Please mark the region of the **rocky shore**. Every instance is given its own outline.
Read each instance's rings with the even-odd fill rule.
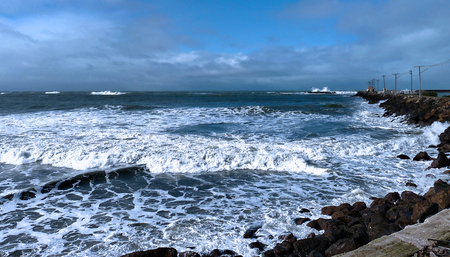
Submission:
[[[309,257],[332,256],[354,250],[378,238],[401,230],[407,226],[422,222],[426,219],[442,210],[450,208],[450,184],[442,180],[437,180],[425,195],[419,195],[411,191],[392,192],[381,198],[371,198],[372,202],[368,207],[364,202],[344,203],[338,206],[327,206],[321,209],[321,213],[330,217],[311,220],[306,217],[299,217],[295,219],[295,223],[300,226],[307,226],[317,230],[317,236],[314,232],[302,239],[297,239],[292,233],[279,238],[279,243],[271,249],[257,240],[254,235],[260,227],[249,228],[244,234],[244,240],[249,240],[248,248],[257,248],[263,257]],[[373,104],[386,100],[379,105],[386,110],[384,116],[403,116],[407,123],[422,126],[429,125],[436,121],[442,122],[450,120],[450,99],[445,98],[379,94],[367,92],[358,92],[357,96],[361,97]],[[135,252],[121,257],[142,257],[146,256],[157,257],[201,257],[240,256],[233,251],[216,249],[207,254],[200,254],[192,251],[179,253],[174,248],[159,248],[151,250]],[[434,147],[439,156],[433,160],[429,168],[440,168],[450,166],[450,161],[445,153],[450,152],[450,126],[439,136],[441,143]],[[428,161],[433,159],[426,152],[420,152],[410,161]],[[433,256],[432,248],[419,251],[415,256]],[[400,155],[397,157],[409,160],[409,156]],[[413,182],[409,182],[406,186],[417,187]],[[300,211],[304,213],[310,210],[305,210]]]

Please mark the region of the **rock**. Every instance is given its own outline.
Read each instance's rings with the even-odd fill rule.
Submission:
[[[446,144],[440,144],[439,148],[438,146],[438,151],[443,152],[445,153],[450,152],[450,144],[448,143],[444,143]]]
[[[303,209],[299,210],[300,213],[310,213],[310,210],[305,208],[301,208]]]
[[[310,227],[311,228],[315,229],[319,231],[323,229],[319,226],[318,220],[313,220],[309,222],[308,222],[306,226]]]
[[[419,152],[413,159],[413,161],[424,161],[431,160],[431,158],[428,154],[427,152]]]
[[[311,251],[307,256],[308,257],[324,257],[325,255],[315,250]]]
[[[425,200],[425,197],[419,195],[414,193],[415,192],[409,191],[403,191],[401,195],[402,204],[405,205],[405,204],[410,206],[414,206],[415,203]]]
[[[404,185],[412,187],[416,187],[418,186],[414,183],[410,182],[406,182],[406,184]]]
[[[237,256],[237,253],[231,250],[226,249],[224,250],[223,251],[221,256],[230,256],[232,257]]]
[[[354,210],[359,211],[365,210],[367,207],[365,203],[363,202],[356,202],[352,205],[354,209]]]
[[[257,226],[255,226],[251,227],[245,231],[245,232],[243,236],[243,238],[253,238],[255,233],[263,226],[259,225]]]
[[[418,202],[415,206],[414,205],[413,214],[411,218],[413,222],[418,222],[422,223],[428,217],[435,214],[439,211],[439,205],[436,203],[431,202],[427,201],[421,201],[423,202]]]
[[[330,246],[325,252],[327,257],[328,257],[332,256],[351,251],[357,248],[357,247],[353,239],[354,238],[343,238],[338,241]]]
[[[267,245],[262,243],[258,241],[251,243],[248,245],[250,249],[254,249],[255,248],[259,250],[259,251],[263,251],[264,249]]]
[[[309,255],[313,250],[321,253],[325,253],[326,250],[330,245],[328,238],[321,236],[317,237],[305,239],[302,239],[297,241],[293,244],[294,248],[294,254],[298,256],[305,257]]]
[[[271,250],[268,250],[262,253],[261,257],[276,257],[275,252],[272,248]]]
[[[178,254],[176,249],[172,248],[156,248],[158,249],[154,249],[145,251],[139,251],[124,255],[121,257],[177,257]]]
[[[450,174],[450,170],[447,170],[442,173],[444,174]]]
[[[351,235],[346,229],[345,225],[330,225],[325,231],[322,236],[326,237],[328,238],[330,243],[332,244],[339,240],[339,239],[344,238],[350,237]]]
[[[209,254],[202,256],[205,257],[219,257],[223,254],[222,251],[219,250],[219,249],[216,249],[212,250]]]
[[[406,155],[402,154],[401,154],[397,156],[397,158],[402,159],[410,159],[410,157]]]
[[[440,168],[450,166],[450,161],[445,154],[446,153],[440,152],[439,152],[438,156],[431,164],[429,168]]]
[[[179,253],[179,257],[201,257],[200,254],[197,253],[193,251],[185,251],[187,252],[183,252]]]
[[[295,224],[297,225],[301,225],[306,222],[312,220],[309,218],[298,218],[294,219]]]
[[[445,143],[450,142],[450,127],[448,127],[448,128],[443,131],[445,132],[442,132],[439,136],[440,141],[443,143]]]

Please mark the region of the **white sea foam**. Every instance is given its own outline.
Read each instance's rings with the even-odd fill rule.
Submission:
[[[101,91],[97,92],[91,92],[91,95],[121,95],[126,94],[125,92],[121,92],[115,91],[116,92],[110,91]]]
[[[58,91],[47,91],[49,92],[45,92],[45,94],[60,94],[60,92]]]

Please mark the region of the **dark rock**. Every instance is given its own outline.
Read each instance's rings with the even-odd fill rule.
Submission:
[[[277,244],[273,249],[274,252],[276,256],[283,256],[287,254],[289,254],[288,250],[283,246],[279,244]]]
[[[448,143],[444,143],[446,144],[442,144],[438,147],[438,151],[445,153],[450,152],[450,144]]]
[[[442,132],[439,136],[440,141],[443,143],[445,143],[450,142],[450,127],[448,127],[448,128],[443,131],[445,132]]]
[[[429,168],[440,168],[450,166],[450,161],[445,154],[446,153],[440,152],[439,152],[438,156],[431,164]]]
[[[298,218],[294,219],[295,224],[297,225],[301,225],[306,222],[312,220],[309,218]]]
[[[332,256],[351,251],[357,248],[357,247],[353,239],[354,238],[343,238],[338,241],[330,246],[325,252],[327,257],[328,257]]]
[[[406,182],[405,186],[406,185],[407,186],[416,187],[418,186],[414,183],[410,182]]]
[[[292,233],[288,235],[284,238],[284,241],[291,242],[289,243],[293,243],[298,240],[297,239]]]
[[[263,226],[258,225],[260,226],[255,226],[251,227],[245,231],[244,236],[243,234],[243,238],[253,238],[255,233]]]
[[[340,226],[328,226],[328,227],[325,231],[322,236],[326,237],[328,238],[330,243],[332,244],[339,240],[339,239],[344,238],[350,237],[352,235],[345,229],[347,228],[343,225],[338,225]]]
[[[328,227],[343,225],[344,225],[344,223],[338,220],[334,219],[327,219],[319,218],[318,221],[319,226],[324,230],[328,229]]]
[[[363,202],[357,202],[352,205],[354,209],[354,210],[359,211],[365,210],[367,207],[365,203]]]
[[[256,248],[260,251],[263,251],[264,249],[267,245],[262,243],[258,241],[251,243],[248,245],[250,249],[252,249]]]
[[[318,237],[303,239],[297,241],[293,244],[294,246],[294,254],[301,257],[305,257],[307,256],[314,250],[321,253],[324,253],[325,251],[330,245],[328,238],[321,236]]]
[[[367,233],[369,236],[370,240],[373,240],[378,238],[382,236],[391,234],[400,230],[400,228],[396,225],[394,223],[390,223],[388,219],[384,216],[384,214],[376,212],[371,217],[370,222],[367,227],[368,229]]]
[[[399,218],[393,223],[402,229],[404,229],[406,226],[415,224],[416,223],[412,221],[411,217],[413,213],[412,211],[403,211],[405,212],[400,212]]]
[[[450,170],[447,170],[442,173],[444,174],[450,174]]]
[[[408,204],[406,205],[413,206],[415,203],[425,200],[425,197],[419,195],[414,193],[415,192],[407,191],[403,191],[401,195],[401,199],[403,204]]]
[[[222,256],[231,256],[233,257],[237,255],[237,253],[231,250],[226,249],[222,252]]]
[[[316,237],[315,233],[311,232],[313,233],[308,234],[306,238],[312,238]]]
[[[431,160],[431,158],[428,154],[427,152],[419,152],[413,159],[413,161],[424,161]]]
[[[437,177],[435,175],[431,174],[426,174],[425,176],[426,178],[430,178],[434,179]],[[427,169],[429,169],[428,167]]]
[[[223,253],[222,251],[218,249],[216,249],[212,250],[209,254],[202,256],[205,257],[220,257]]]
[[[432,188],[430,188],[430,190],[425,195],[429,202],[437,203],[440,209],[445,209],[450,207],[450,190],[436,190],[436,187]]]
[[[308,257],[324,257],[325,255],[315,250],[311,251],[307,256]]]
[[[182,257],[201,257],[200,254],[197,253],[193,251],[188,251],[184,252],[179,253],[179,255],[177,256]]]
[[[310,210],[305,208],[303,208],[298,212],[303,213],[310,213]]]
[[[313,220],[309,222],[305,225],[307,226],[314,229],[318,230],[318,231],[322,230],[322,229],[319,224],[318,221],[319,220]]]
[[[127,254],[122,256],[123,257],[177,257],[177,250],[173,248],[156,248],[158,249],[154,249],[145,251],[139,251]]]
[[[439,206],[437,203],[433,203],[428,201],[424,201],[417,203],[414,207],[413,214],[411,218],[413,222],[418,222],[423,223],[426,218],[435,214],[439,211]]]
[[[331,216],[334,212],[341,211],[346,214],[352,210],[353,210],[353,206],[347,203],[344,203],[338,206],[326,206],[322,208],[321,212],[325,215]]]
[[[268,250],[262,253],[261,257],[276,257],[275,252],[272,248],[271,250]]]
[[[397,156],[397,158],[402,159],[410,159],[410,157],[406,155],[402,154],[401,154]]]

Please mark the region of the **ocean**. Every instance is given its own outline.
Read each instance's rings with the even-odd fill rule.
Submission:
[[[256,234],[259,241],[272,247],[279,241],[277,237],[291,232],[300,239],[315,231],[304,225],[295,225],[294,219],[299,217],[320,218],[323,206],[363,201],[370,205],[370,196],[382,197],[389,192],[410,190],[423,195],[437,178],[445,178],[440,170],[426,170],[430,163],[397,159],[398,154],[414,155],[425,150],[435,157],[438,152],[427,147],[431,144],[439,144],[438,136],[449,124],[436,123],[424,128],[404,123],[402,117],[383,117],[384,110],[352,95],[357,92],[339,91],[334,94],[313,94],[305,92],[105,92],[1,92],[0,101],[0,256],[119,256],[130,252],[161,247],[175,247],[179,252],[189,250],[205,253],[217,248],[232,250],[246,257],[258,255],[258,250],[247,247],[257,239],[243,239],[244,232],[250,227],[261,226]],[[404,186],[409,181],[416,183],[418,188]],[[303,207],[311,211],[301,213]]]

